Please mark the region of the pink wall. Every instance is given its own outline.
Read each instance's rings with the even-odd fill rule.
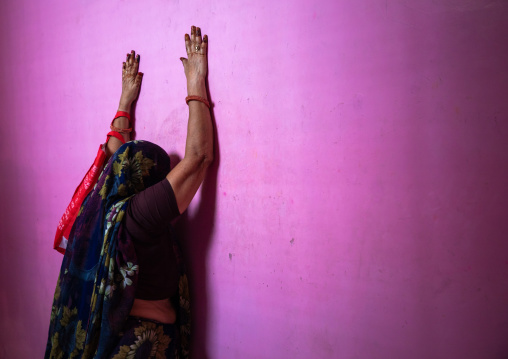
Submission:
[[[0,4],[1,78],[1,133],[0,358],[34,358],[42,356],[61,255],[51,249],[55,225],[104,136],[120,96],[120,67],[125,53],[133,48],[141,54],[144,82],[136,111],[137,138],[154,141],[170,152],[183,156],[186,116],[185,81],[179,57],[185,55],[182,37],[192,24],[200,25],[209,36],[210,88],[218,134],[217,162],[203,188],[201,205],[197,199],[180,225],[188,232],[195,301],[195,358],[418,358],[508,358],[508,222],[507,218],[508,134],[508,3],[500,0],[447,0],[287,1],[148,1],[132,1],[2,0]]]

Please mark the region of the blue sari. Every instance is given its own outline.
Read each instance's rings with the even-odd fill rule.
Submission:
[[[138,262],[132,239],[124,229],[122,223],[129,201],[134,195],[164,179],[170,169],[170,160],[166,152],[157,145],[144,141],[131,141],[120,147],[106,164],[94,188],[84,201],[70,233],[69,240],[62,264],[54,296],[45,358],[108,358],[118,342],[134,301],[139,269]],[[180,330],[181,343],[187,345],[189,341],[190,322],[187,278],[184,273],[180,255],[178,255],[180,271],[180,303],[178,323]],[[184,357],[188,355],[188,348],[182,348],[180,352]]]

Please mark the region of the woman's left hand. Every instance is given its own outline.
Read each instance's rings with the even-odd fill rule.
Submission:
[[[187,59],[182,57],[180,59],[182,62],[184,67],[185,75],[187,79],[188,86],[204,81],[206,77],[208,68],[207,67],[207,56],[208,38],[206,34],[202,39],[201,28],[193,26],[191,28],[191,35],[185,34],[185,44],[188,57]]]
[[[124,110],[129,111],[132,104],[136,99],[138,97],[142,79],[144,73],[138,72],[139,67],[140,55],[136,55],[133,49],[127,56],[126,62],[123,62],[122,69],[122,93],[120,101],[120,107]]]

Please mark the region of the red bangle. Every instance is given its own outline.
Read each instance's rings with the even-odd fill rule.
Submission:
[[[117,111],[117,112],[113,120],[119,117],[124,117],[128,118],[129,122],[131,120],[130,115],[128,112],[122,111]]]
[[[116,131],[112,131],[107,134],[107,142],[111,136],[115,137],[116,138],[122,142],[123,145],[125,142],[125,140],[121,134]]]
[[[128,112],[121,111],[117,111],[117,112],[114,118],[111,123],[110,128],[113,132],[114,131],[121,133],[129,133],[132,131],[132,127],[124,129],[118,128],[114,126],[113,127],[113,123],[116,118],[122,117],[126,117],[129,121],[130,123],[130,116]]]
[[[185,100],[187,104],[191,101],[195,100],[203,103],[210,109],[210,103],[205,98],[198,96],[187,96],[185,99]]]
[[[114,126],[113,125],[114,118],[110,126],[110,128],[113,132],[114,131],[121,133],[130,133],[132,131],[132,127],[124,129],[118,128]]]
[[[132,128],[121,129],[116,127],[111,124],[110,127],[111,130],[116,132],[123,133],[128,133],[132,132]]]

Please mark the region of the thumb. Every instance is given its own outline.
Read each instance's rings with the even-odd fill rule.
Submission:
[[[136,75],[135,82],[137,86],[138,84],[138,87],[141,83],[143,77],[143,73],[142,72],[138,72],[138,74]]]
[[[187,60],[188,61],[186,58],[182,57],[180,57],[180,61],[181,60],[184,67],[185,68],[187,64]]]

